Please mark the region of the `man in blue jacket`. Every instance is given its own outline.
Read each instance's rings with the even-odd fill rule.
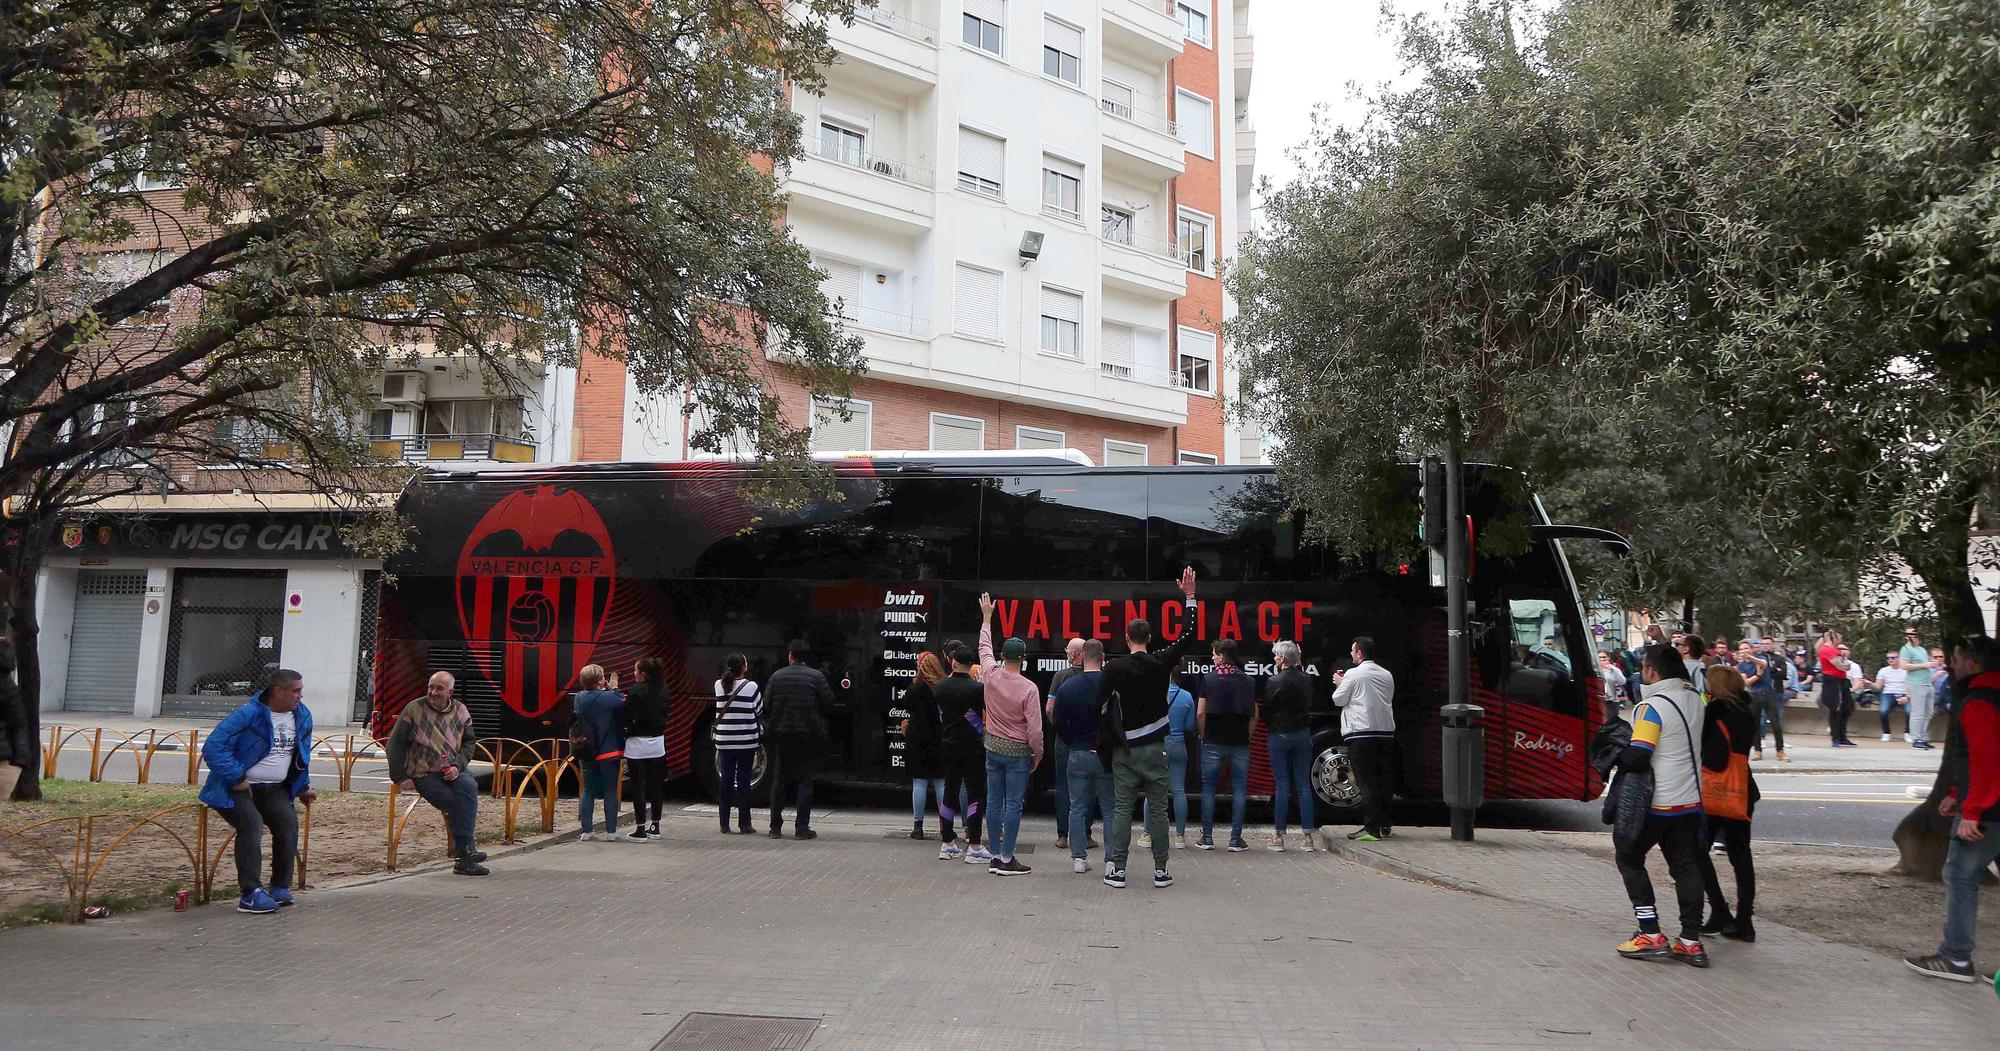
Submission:
[[[202,756],[210,772],[199,799],[219,812],[236,830],[234,851],[240,892],[238,912],[269,915],[295,902],[290,889],[297,852],[298,824],[294,800],[302,798],[309,804],[316,798],[309,779],[312,721],[310,710],[301,705],[302,675],[282,668],[272,673],[266,688],[222,720],[203,743]],[[260,880],[264,829],[268,828],[272,844],[271,879],[267,889]]]

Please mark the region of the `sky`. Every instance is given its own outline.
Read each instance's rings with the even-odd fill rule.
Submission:
[[[1398,77],[1400,70],[1392,36],[1381,15],[1381,0],[1251,0],[1249,18],[1256,51],[1249,112],[1258,132],[1257,172],[1282,186],[1300,167],[1286,154],[1308,138],[1315,105],[1322,105],[1341,124],[1359,124],[1368,109],[1356,96],[1356,85],[1370,89]],[[1390,0],[1398,13],[1441,14],[1447,6],[1446,0]]]

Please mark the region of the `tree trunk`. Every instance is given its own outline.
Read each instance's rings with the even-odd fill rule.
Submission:
[[[27,750],[18,761],[23,770],[11,799],[18,801],[40,800],[41,752],[39,637],[40,626],[36,613],[38,573],[49,533],[47,528],[29,524],[20,530],[9,569],[8,603],[9,633],[16,656],[16,673],[27,729]]]
[[[1940,633],[1939,644],[1948,650],[1958,640],[1983,633],[1984,623],[1969,564],[1969,526],[1977,487],[1960,485],[1940,501],[1939,527],[1903,546],[1899,553],[1923,582],[1937,610]],[[1892,836],[1900,857],[1892,872],[1926,881],[1939,882],[1950,840],[1952,822],[1940,815],[1936,807],[1945,794],[1953,772],[1942,762],[1926,799],[1900,821]],[[1939,739],[1947,758],[1951,755],[1950,739],[1955,731],[1955,717],[1947,712]],[[1950,674],[1945,669],[1934,674]]]
[[[1693,634],[1696,630],[1696,622],[1695,618],[1696,604],[1693,593],[1689,593],[1683,600],[1682,625],[1681,632]]]

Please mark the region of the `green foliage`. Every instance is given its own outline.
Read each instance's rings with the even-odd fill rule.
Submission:
[[[1465,435],[1467,453],[1531,467],[1553,510],[1628,529],[1643,553],[1632,566],[1601,578],[1605,589],[1639,604],[1713,588],[1770,606],[1805,605],[1849,590],[1858,565],[1887,551],[1920,572],[1948,630],[1973,623],[1965,538],[1979,484],[2000,474],[2000,63],[2000,7],[1983,0],[1839,0],[1807,6],[1722,0],[1566,0],[1518,41],[1501,4],[1471,3],[1455,24],[1407,23],[1405,53],[1420,81],[1382,96],[1364,129],[1319,129],[1302,179],[1269,195],[1266,232],[1242,253],[1229,279],[1244,308],[1236,326],[1251,403],[1286,443],[1277,460],[1309,503],[1340,510],[1356,540],[1393,531],[1401,513],[1350,499],[1394,459]]]

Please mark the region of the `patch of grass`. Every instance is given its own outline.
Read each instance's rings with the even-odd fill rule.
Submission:
[[[16,828],[48,819],[95,814],[115,814],[134,815],[198,801],[198,787],[181,784],[134,784],[54,779],[41,781],[43,798],[35,802],[12,803],[0,810],[0,825]]]
[[[0,930],[43,924],[57,924],[66,922],[66,905],[58,901],[31,904],[0,913]],[[113,916],[171,903],[171,898],[181,887],[180,882],[166,884],[157,894],[149,895],[122,893],[94,897],[87,905],[100,905],[108,908]]]

